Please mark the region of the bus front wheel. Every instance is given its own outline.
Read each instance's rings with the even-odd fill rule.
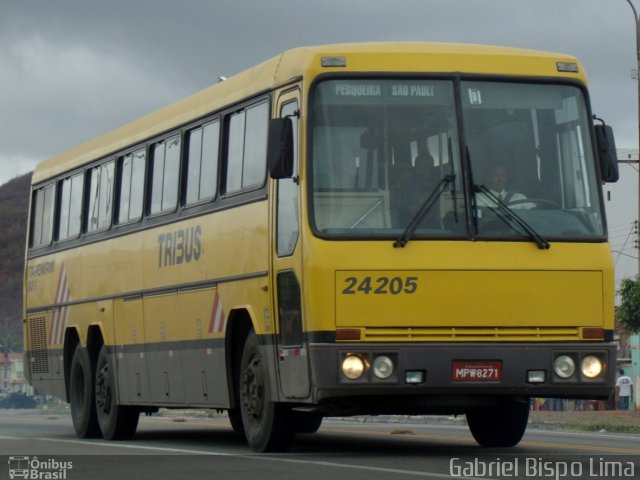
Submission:
[[[236,408],[228,409],[228,417],[233,430],[236,435],[243,440],[246,440],[246,437],[242,421],[242,417],[240,409]]]
[[[323,416],[318,414],[305,412],[291,411],[291,423],[296,433],[305,434],[311,434],[318,431],[323,421]]]
[[[529,415],[529,399],[509,398],[500,401],[495,405],[487,409],[470,410],[466,414],[468,426],[475,440],[483,447],[512,447],[519,443],[526,429]]]
[[[95,387],[94,383],[95,373],[95,366],[88,349],[78,344],[75,349],[71,364],[69,381],[70,393],[71,415],[74,428],[77,435],[81,438],[87,438],[98,437],[100,433],[96,412],[95,403]]]
[[[115,381],[115,377],[112,366],[109,360],[106,346],[102,346],[97,362],[95,391],[97,420],[103,437],[108,440],[123,440],[130,439],[135,433],[139,419],[139,410],[137,407],[121,405],[117,403]]]
[[[266,359],[260,350],[257,335],[252,331],[247,339],[243,350],[240,373],[240,407],[246,440],[252,449],[259,452],[274,451],[280,451],[288,449],[295,433],[290,423],[290,409],[271,400],[271,393]]]

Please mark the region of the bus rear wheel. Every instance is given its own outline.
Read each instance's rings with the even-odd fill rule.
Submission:
[[[111,440],[123,440],[130,439],[135,433],[139,419],[139,409],[136,407],[121,405],[117,403],[115,383],[115,377],[112,366],[109,360],[106,346],[102,346],[97,363],[95,389],[97,420],[104,439]]]
[[[466,413],[467,423],[474,438],[482,447],[511,447],[517,445],[523,436],[527,426],[529,414],[529,399],[508,398],[500,401],[495,405],[487,409],[470,410]]]
[[[96,412],[95,401],[95,366],[88,349],[78,344],[75,349],[72,359],[69,379],[71,414],[74,429],[78,437],[83,438],[87,438],[98,437],[100,433]]]
[[[287,450],[290,446],[295,433],[292,427],[290,419],[290,409],[271,400],[270,386],[266,359],[260,351],[257,335],[252,331],[247,339],[243,350],[240,373],[240,407],[245,434],[248,443],[253,450],[258,452],[277,451]]]

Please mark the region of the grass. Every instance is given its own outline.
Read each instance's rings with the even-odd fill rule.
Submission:
[[[635,433],[640,434],[640,412],[624,411],[617,411],[557,412],[537,411],[530,414],[530,427],[563,430],[594,431],[601,431],[625,433]]]

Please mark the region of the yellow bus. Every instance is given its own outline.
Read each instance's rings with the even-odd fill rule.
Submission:
[[[287,449],[296,434],[317,431],[324,417],[366,414],[465,414],[473,437],[483,446],[517,445],[526,429],[530,397],[608,398],[614,382],[613,264],[607,240],[601,183],[618,179],[611,127],[592,122],[584,70],[575,58],[561,54],[488,46],[427,43],[366,43],[296,48],[114,131],[41,163],[34,172],[24,278],[26,373],[34,386],[68,401],[77,435],[129,439],[136,431],[139,414],[161,408],[202,408],[227,410],[233,428],[256,451]]]

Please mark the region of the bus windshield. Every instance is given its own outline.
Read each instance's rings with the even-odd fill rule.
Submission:
[[[461,81],[457,89],[454,80],[431,79],[332,79],[317,83],[313,94],[311,168],[313,187],[313,225],[320,236],[342,238],[397,238],[411,232],[411,238],[446,238],[531,239],[531,232],[549,240],[604,240],[604,225],[586,105],[582,90],[574,85],[493,81]],[[463,127],[465,142],[461,141],[458,125]],[[461,152],[466,152],[469,161],[463,164]]]

